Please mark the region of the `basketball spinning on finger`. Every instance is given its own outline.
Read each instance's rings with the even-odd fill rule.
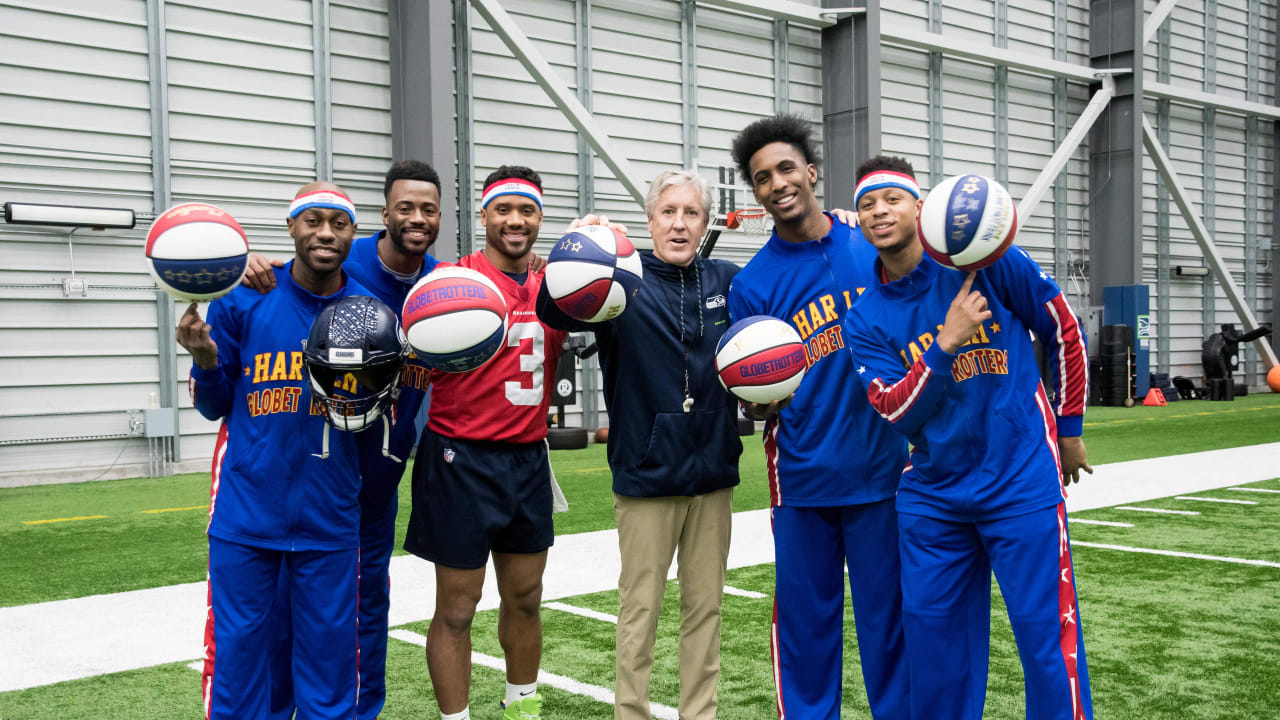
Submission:
[[[992,178],[970,174],[948,178],[929,191],[918,217],[918,235],[925,251],[931,258],[946,267],[964,271],[981,269],[995,263],[1011,245],[1017,230],[1016,208],[1008,191]]]
[[[616,318],[625,310],[629,301],[638,292],[643,274],[641,260],[633,245],[626,236],[602,225],[587,225],[568,231],[554,246],[547,259],[545,279],[549,294],[562,311],[573,318],[588,322],[601,322]]]
[[[186,203],[171,208],[155,219],[148,233],[145,248],[148,268],[159,287],[176,299],[184,301],[208,301],[223,296],[239,285],[247,267],[249,247],[246,235],[236,220],[228,213],[212,205],[203,203]]]

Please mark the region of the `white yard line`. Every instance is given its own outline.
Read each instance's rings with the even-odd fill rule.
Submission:
[[[1072,540],[1071,545],[1091,548],[1106,549],[1128,552],[1224,562],[1255,566],[1280,568],[1280,563],[1269,561],[1235,558],[1164,550],[1085,542]]]
[[[748,590],[741,589],[726,585],[724,588],[724,594],[752,599],[763,599],[769,596],[765,594]]]
[[[539,684],[556,688],[560,690],[592,699],[612,707],[615,701],[614,692],[603,687],[581,682],[572,678],[540,670],[538,678]],[[505,664],[502,659],[473,651],[471,655],[472,665],[480,665],[501,672],[505,672]],[[422,647],[426,646],[426,638],[419,633],[401,629],[389,631],[390,637]],[[677,709],[651,701],[650,706],[653,717],[662,720],[678,720]]]
[[[176,662],[187,662],[202,656],[207,589],[204,581],[179,585],[4,608],[0,608],[0,692]],[[1094,475],[1070,489],[1068,512],[1140,502],[1182,493],[1194,493],[1275,478],[1280,443],[1268,444],[1097,466]],[[549,601],[616,589],[620,567],[616,530],[558,536],[548,557],[543,596]],[[391,627],[430,619],[435,591],[433,566],[411,555],[392,558]],[[759,566],[774,561],[768,509],[735,513],[728,567],[735,568]],[[495,609],[499,601],[492,573],[488,571],[479,610]]]
[[[1118,506],[1113,509],[1118,510],[1125,511],[1144,512],[1161,514],[1184,515],[1201,515],[1196,511],[1186,511],[1156,508],[1150,508],[1127,506]]]
[[[1235,487],[1231,487],[1226,490],[1245,492],[1267,493],[1274,494],[1280,494],[1280,490],[1275,489],[1259,488]]]
[[[1085,519],[1073,518],[1069,518],[1068,522],[1076,524],[1096,525],[1103,526],[1129,528],[1135,527],[1130,523]]]
[[[1206,502],[1243,505],[1255,505],[1259,503],[1252,501],[1218,498],[1206,497],[1184,496],[1176,496],[1175,500]]]
[[[555,601],[543,603],[543,607],[561,611],[567,613],[611,623],[616,624],[619,622],[617,616],[610,614]]]

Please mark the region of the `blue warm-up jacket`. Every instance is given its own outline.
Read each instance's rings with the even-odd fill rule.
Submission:
[[[549,326],[568,331],[593,330],[600,350],[605,399],[610,419],[607,455],[616,494],[633,497],[695,496],[739,484],[738,461],[742,448],[738,433],[736,400],[721,386],[715,368],[715,347],[728,326],[726,292],[738,266],[728,262],[697,257],[687,268],[664,263],[648,251],[640,251],[644,274],[640,290],[619,317],[602,323],[584,323],[567,316],[554,304],[544,282],[537,301],[537,317]],[[685,368],[689,371],[689,390],[694,403],[689,413],[683,412]],[[682,322],[687,343],[680,343]],[[680,302],[682,281],[684,301]]]
[[[1055,282],[1021,249],[1014,245],[998,262],[978,272],[971,287],[985,296],[992,316],[956,354],[945,353],[934,340],[967,274],[945,268],[926,256],[910,274],[885,285],[878,283],[862,295],[847,318],[847,335],[867,395],[875,409],[912,443],[911,466],[903,475],[897,501],[899,511],[959,521],[1006,518],[1062,502],[1057,437],[1081,435],[1087,387],[1087,352],[1078,321]],[[1046,357],[1053,359],[1056,393],[1052,404],[1042,385],[1029,330],[1044,343]]]
[[[370,295],[369,291],[349,278],[336,294],[320,297],[302,288],[290,276],[293,261],[275,271],[277,289],[265,295],[242,286],[210,304],[206,320],[218,349],[218,367],[207,370],[192,366],[189,384],[195,408],[209,420],[224,420],[215,449],[209,534],[221,539],[273,550],[340,550],[358,547],[359,507],[357,499],[360,482],[356,434],[329,429],[328,458],[321,459],[325,420],[320,406],[312,407],[312,396],[303,365],[303,344],[317,315],[331,302],[346,295]]]
[[[808,369],[791,403],[766,425],[764,439],[772,504],[816,507],[871,503],[893,497],[906,459],[906,442],[878,417],[860,388],[844,336],[844,319],[848,308],[861,291],[873,284],[876,252],[857,229],[844,225],[828,214],[832,226],[824,238],[792,244],[774,234],[733,281],[729,295],[730,316],[733,322],[752,315],[769,315],[794,326],[806,346]]]
[[[417,439],[415,419],[426,396],[429,384],[429,369],[411,354],[402,374],[402,381],[394,412],[395,420],[389,437],[388,452],[399,461],[384,456],[380,443],[364,442],[360,444],[360,460],[363,478],[360,496],[361,507],[365,515],[382,513],[394,497],[405,467],[405,462]],[[414,284],[402,281],[387,270],[377,255],[378,242],[386,230],[355,240],[343,268],[351,278],[370,290],[372,295],[390,307],[399,318],[406,297]],[[432,271],[440,261],[426,253],[419,278]],[[382,434],[381,420],[364,433]]]

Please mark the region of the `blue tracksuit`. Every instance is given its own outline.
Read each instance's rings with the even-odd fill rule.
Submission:
[[[191,368],[191,389],[194,405],[209,420],[225,419],[215,449],[209,528],[212,637],[207,638],[205,693],[209,717],[265,717],[272,674],[266,659],[272,624],[270,616],[277,583],[289,585],[291,617],[298,630],[292,667],[299,717],[351,717],[356,704],[356,584],[358,568],[359,487],[360,481],[356,436],[330,430],[328,458],[320,458],[326,425],[321,410],[313,405],[302,362],[302,344],[319,312],[335,298],[369,292],[353,281],[328,298],[313,295],[292,281],[291,263],[275,271],[278,290],[266,295],[241,287],[211,304],[207,317],[218,352],[218,368]]]
[[[389,564],[394,545],[398,497],[397,488],[416,438],[415,419],[427,395],[430,370],[411,357],[404,370],[388,444],[389,458],[383,454],[381,440],[383,429],[380,421],[362,434],[359,446],[362,481],[360,491],[359,664],[359,697],[356,717],[360,720],[376,718],[384,705],[386,692],[385,672],[389,606]],[[355,239],[343,267],[344,271],[399,315],[412,284],[403,282],[386,269],[377,254],[378,241],[386,234],[384,230],[372,235]],[[291,709],[291,689],[287,686],[289,653],[276,651],[275,656],[276,675],[287,681],[273,690],[273,717],[287,718]],[[426,254],[419,277],[433,270],[440,262]],[[287,648],[289,635],[281,637],[281,647]],[[280,625],[287,627],[287,617]]]
[[[385,457],[380,447],[370,443],[361,445],[361,464],[363,479],[360,497],[361,513],[360,545],[361,551],[361,570],[359,596],[360,674],[360,693],[357,716],[358,720],[370,720],[377,717],[385,701],[385,673],[389,602],[389,563],[395,540],[395,526],[398,503],[397,487],[416,439],[415,419],[427,395],[430,371],[412,356],[404,371],[389,443],[389,452],[396,460]],[[386,230],[355,240],[343,268],[351,277],[372,291],[372,295],[393,309],[399,317],[412,283],[405,283],[386,270],[377,254],[377,245]],[[429,254],[424,256],[420,277],[434,269],[440,262]],[[376,426],[368,432],[382,432]]]
[[[971,288],[984,295],[993,316],[953,355],[933,341],[965,277],[924,257],[914,271],[892,283],[875,285],[860,297],[846,320],[847,337],[869,400],[879,413],[912,442],[911,464],[903,475],[897,501],[903,569],[904,615],[911,663],[914,718],[980,718],[985,694],[991,572],[994,568],[1010,613],[1027,682],[1027,718],[1092,718],[1088,678],[1070,559],[1057,438],[1081,434],[1086,388],[1087,355],[1078,322],[1057,286],[1021,248],[1013,247],[994,265],[978,272]],[[1040,338],[1055,368],[1056,399],[1051,402],[1042,385],[1028,330]]]
[[[729,301],[731,321],[758,314],[773,316],[795,326],[807,348],[808,370],[790,405],[766,424],[764,440],[772,506],[776,569],[774,665],[779,715],[794,718],[827,718],[839,715],[842,679],[843,565],[848,565],[864,680],[873,715],[878,719],[907,717],[908,683],[901,623],[896,517],[892,504],[901,470],[906,464],[906,443],[873,412],[857,380],[844,336],[844,319],[850,303],[874,281],[875,252],[859,232],[830,217],[830,232],[820,239],[794,245],[774,235],[731,283]]]

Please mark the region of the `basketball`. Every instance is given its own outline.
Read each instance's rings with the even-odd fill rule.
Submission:
[[[1268,386],[1272,392],[1280,393],[1280,365],[1274,365],[1268,372],[1266,378]]]
[[[573,318],[588,322],[603,322],[617,317],[626,309],[628,301],[638,292],[643,273],[640,258],[629,238],[605,226],[589,225],[571,230],[559,240],[549,254],[545,271],[545,281],[550,295],[562,311]]]
[[[497,286],[480,272],[457,266],[447,266],[438,268],[419,280],[407,295],[402,313],[402,325],[409,343],[421,361],[430,367],[447,372],[466,372],[482,366],[493,357],[505,342],[507,323],[507,306]]]
[[[159,287],[177,300],[190,301],[213,300],[229,292],[239,284],[245,272],[249,250],[247,238],[242,228],[231,215],[212,205],[201,203],[188,203],[172,207],[155,219],[147,235],[145,250],[148,268]]]
[[[918,233],[925,252],[937,262],[947,267],[964,271],[981,269],[994,263],[1002,256],[1012,242],[1017,230],[1016,208],[1008,191],[992,178],[976,175],[962,175],[946,179],[928,192],[918,219]]]
[[[735,396],[747,402],[765,404],[786,398],[799,386],[807,366],[805,346],[793,326],[773,317],[758,315],[745,318],[733,324],[721,338],[716,351],[716,367],[722,385]]]

